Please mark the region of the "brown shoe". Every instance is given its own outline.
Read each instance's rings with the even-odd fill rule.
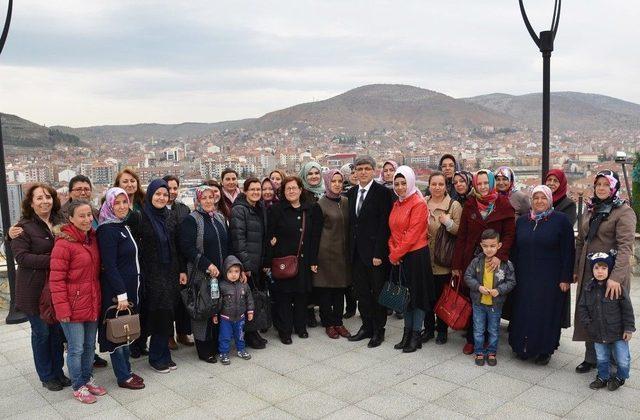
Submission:
[[[194,341],[189,335],[181,334],[177,336],[177,342],[186,346],[190,346],[188,347],[194,346]]]
[[[347,338],[351,337],[351,333],[342,325],[334,327],[335,331],[342,337]]]
[[[325,328],[326,332],[327,335],[332,339],[337,339],[341,336],[339,334],[333,326],[329,326]]]
[[[134,390],[137,390],[145,388],[145,384],[142,382],[136,381],[133,377],[128,380],[123,382],[118,382],[118,386],[122,388]]]
[[[175,340],[174,337],[170,337],[168,340],[168,346],[170,350],[176,350],[178,349],[178,345]]]

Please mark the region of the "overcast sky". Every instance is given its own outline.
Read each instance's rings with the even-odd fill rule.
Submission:
[[[372,83],[405,83],[460,97],[497,92],[520,94],[541,91],[542,58],[522,23],[517,0],[378,1],[374,0],[203,1],[91,0],[16,0],[9,38],[0,59],[0,111],[15,114],[41,124],[77,126],[147,122],[173,123],[187,121],[211,122],[260,116],[267,112],[304,102],[327,98],[359,86]],[[552,89],[598,93],[640,103],[640,59],[639,34],[640,8],[635,0],[564,0],[552,64]],[[549,29],[554,0],[530,0],[525,2],[535,31]],[[2,18],[8,1],[0,0]]]

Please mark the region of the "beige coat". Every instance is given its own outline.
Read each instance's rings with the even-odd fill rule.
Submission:
[[[429,209],[428,231],[432,270],[434,275],[445,275],[451,273],[451,268],[437,265],[434,261],[434,251],[436,234],[441,225],[438,217],[446,212],[452,199],[448,194],[441,203],[437,204],[431,201],[431,196],[425,198]],[[462,207],[459,202],[453,200],[453,204],[451,206],[450,215],[453,221],[453,224],[449,231],[452,235],[456,235],[459,227],[462,211]]]
[[[318,272],[312,274],[313,286],[327,288],[344,288],[351,284],[350,264],[346,263],[350,254],[348,241],[349,229],[349,209],[347,197],[341,197],[340,203],[323,196],[317,201],[323,215],[323,223],[318,252]]]
[[[629,293],[631,268],[630,262],[632,255],[636,218],[634,211],[627,204],[613,209],[608,217],[602,221],[594,238],[587,244],[584,239],[587,234],[589,227],[590,212],[584,213],[579,223],[579,229],[576,241],[576,256],[574,268],[574,272],[578,279],[577,297],[579,299],[583,284],[593,277],[587,259],[587,254],[598,252],[607,252],[612,249],[618,250],[615,265],[610,275],[610,279],[620,283]],[[574,321],[575,328],[573,337],[574,341],[585,341],[588,337],[586,330],[580,323],[576,315]]]

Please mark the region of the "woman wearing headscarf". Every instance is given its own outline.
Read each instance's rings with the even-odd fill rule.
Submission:
[[[459,202],[463,208],[473,188],[473,176],[470,172],[466,171],[456,171],[453,178],[452,183],[454,189],[456,193],[456,197],[451,196],[454,200]]]
[[[487,229],[495,229],[500,235],[502,246],[488,264],[494,269],[498,268],[501,261],[505,262],[509,260],[509,254],[514,240],[515,228],[515,218],[513,208],[506,197],[499,195],[495,188],[495,181],[493,173],[489,170],[482,169],[473,176],[473,189],[463,209],[455,246],[452,264],[452,275],[460,281],[470,262],[479,251],[481,233]],[[462,350],[466,354],[473,354],[473,339],[472,326],[467,330],[467,343]],[[460,289],[467,293],[469,292],[463,282]]]
[[[130,204],[129,197],[126,191],[118,187],[113,187],[108,190],[100,212],[97,236],[102,266],[101,279],[101,292],[102,296],[101,319],[114,316],[114,310],[107,309],[113,305],[117,305],[117,311],[125,311],[129,309],[138,313],[140,281],[141,274],[139,261],[138,246],[130,229],[125,222],[130,212]],[[119,386],[123,388],[137,390],[145,387],[143,379],[132,372],[129,358],[130,354],[129,343],[119,344],[108,341],[106,334],[106,323],[100,322],[98,330],[98,340],[101,352],[109,352],[113,369]]]
[[[452,154],[444,154],[440,159],[438,166],[438,170],[444,174],[446,179],[447,192],[454,200],[458,200],[457,192],[453,184],[453,180],[456,172],[461,170],[460,166]],[[428,186],[425,192],[425,196],[429,196],[430,194]]]
[[[169,200],[169,189],[167,183],[161,179],[155,179],[149,184],[143,207],[140,228],[140,256],[142,276],[144,280],[145,289],[146,329],[150,335],[149,354],[149,363],[154,370],[160,373],[167,373],[171,370],[175,370],[176,366],[171,357],[168,341],[173,334],[174,309],[180,292],[179,283],[185,284],[187,278],[185,268],[177,249],[177,217],[166,207]]]
[[[583,284],[589,280],[592,275],[587,260],[587,254],[613,249],[617,251],[614,267],[606,284],[606,297],[616,299],[622,295],[621,286],[630,292],[630,266],[636,221],[635,211],[619,196],[620,182],[617,172],[606,170],[597,173],[594,182],[594,195],[580,221],[576,243],[576,251],[574,281],[578,282],[577,295],[579,299]],[[585,341],[586,348],[584,361],[575,369],[579,373],[586,373],[596,366],[596,357],[593,343],[588,341],[588,334],[585,327],[576,315],[573,341]]]
[[[516,224],[516,239],[512,252],[512,261],[515,265],[517,284],[511,295],[513,304],[511,316],[509,342],[513,350],[520,359],[535,357],[535,364],[546,365],[559,345],[563,316],[567,311],[566,293],[570,290],[573,272],[574,248],[573,229],[567,217],[562,213],[553,210],[552,191],[545,185],[539,185],[533,189],[531,198],[532,208],[529,214],[519,217]]]
[[[320,197],[324,194],[325,186],[322,176],[322,167],[318,162],[312,161],[304,164],[299,172],[299,176],[302,181],[304,188],[303,194],[305,195],[305,199],[310,202],[313,203],[317,202]]]
[[[506,196],[514,209],[516,218],[529,212],[530,208],[530,201],[528,196],[523,192],[515,189],[515,175],[512,169],[506,166],[502,166],[496,170],[495,175],[496,189],[500,195]]]
[[[348,245],[349,227],[349,214],[348,199],[341,194],[343,185],[343,177],[339,170],[334,169],[323,173],[323,179],[326,193],[317,201],[323,216],[313,221],[318,225],[317,229],[321,231],[320,240],[318,246],[318,265],[311,267],[313,284],[319,305],[321,322],[328,336],[333,339],[352,336],[343,324],[344,297],[346,288],[351,285],[351,271],[348,262],[349,249]]]
[[[180,250],[187,261],[190,278],[194,270],[198,270],[204,275],[219,278],[224,259],[228,256],[231,245],[224,216],[218,212],[215,202],[215,192],[212,186],[204,185],[196,188],[196,197],[195,204],[196,210],[184,219],[180,226],[179,235]],[[216,356],[218,348],[218,327],[211,318],[205,320],[191,320],[193,333],[199,359],[209,363],[216,363]]]
[[[559,169],[552,169],[546,174],[545,183],[551,190],[553,194],[553,206],[555,211],[564,213],[568,218],[572,226],[575,224],[577,217],[577,207],[575,202],[567,196],[568,188],[568,182],[565,173]]]
[[[376,181],[381,184],[390,189],[393,189],[393,178],[396,171],[398,167],[398,163],[392,160],[388,160],[383,163],[382,169],[379,176]]]
[[[410,299],[404,314],[404,330],[402,340],[393,347],[406,353],[413,352],[422,347],[421,332],[427,310],[431,312],[436,299],[428,245],[428,223],[429,213],[427,204],[415,184],[415,174],[411,168],[403,165],[398,168],[394,176],[394,191],[398,199],[393,205],[389,218],[390,236],[388,243],[389,247],[389,260],[393,266],[391,274],[397,276],[402,284],[408,287]]]
[[[277,189],[272,181],[268,178],[264,178],[261,184],[262,190],[262,194],[261,201],[265,211],[273,205],[274,203],[279,201],[277,193]]]

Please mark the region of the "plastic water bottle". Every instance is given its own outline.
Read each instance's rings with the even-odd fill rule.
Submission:
[[[220,294],[219,291],[219,287],[217,278],[212,277],[210,280],[210,286],[211,298],[214,299],[218,299]]]

